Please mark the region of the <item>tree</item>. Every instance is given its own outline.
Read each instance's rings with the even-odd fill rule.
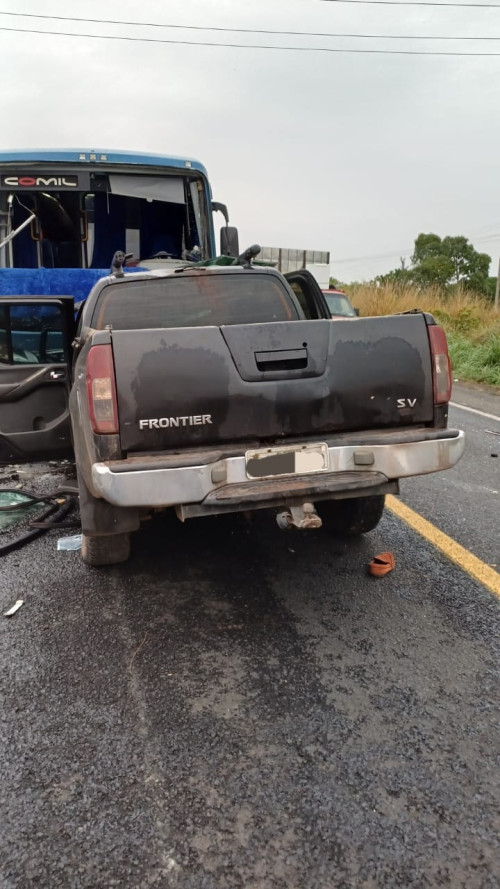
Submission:
[[[329,288],[332,289],[344,290],[344,289],[346,285],[341,282],[340,280],[330,276],[329,281]]]
[[[488,289],[488,276],[491,259],[487,254],[479,253],[465,236],[447,236],[442,239],[437,235],[432,233],[427,234],[421,233],[415,241],[414,253],[411,258],[413,266],[411,272],[414,283],[421,286],[432,285],[443,287],[460,284],[468,289],[486,293]]]
[[[385,274],[380,275],[375,278],[375,282],[380,285],[394,285],[395,287],[402,288],[411,285],[413,282],[412,273],[410,269],[397,268]]]
[[[393,270],[385,274],[376,277],[375,282],[379,285],[385,285],[389,284],[399,288],[411,285],[412,281],[412,272],[407,266],[407,262],[406,257],[400,257],[400,267]]]
[[[487,285],[485,291],[486,296],[493,301],[494,301],[496,290],[497,282],[497,278],[493,276],[489,276],[487,280]]]

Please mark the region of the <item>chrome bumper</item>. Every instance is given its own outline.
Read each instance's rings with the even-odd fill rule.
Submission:
[[[291,490],[296,488],[297,476],[292,476],[250,481],[246,474],[245,455],[216,460],[209,463],[169,468],[155,466],[153,461],[151,467],[135,469],[133,461],[121,461],[117,463],[95,463],[92,467],[92,480],[95,494],[113,505],[125,507],[158,507],[200,503],[206,501],[223,500],[228,504],[235,501],[251,488],[254,493],[250,500],[259,501],[258,491],[262,489],[262,499],[268,499],[273,492],[286,499],[287,479]],[[329,467],[324,471],[300,477],[304,480],[304,488],[315,488],[311,494],[332,491],[331,481],[334,473],[336,494],[342,490],[342,473],[346,473],[345,490],[369,488],[372,473],[374,484],[436,472],[453,467],[461,457],[464,449],[464,435],[462,431],[448,430],[443,438],[410,442],[369,445],[346,445],[329,447]],[[360,485],[355,485],[358,472]]]

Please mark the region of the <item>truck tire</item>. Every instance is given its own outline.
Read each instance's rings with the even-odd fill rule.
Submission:
[[[383,514],[385,503],[385,495],[370,496],[320,502],[316,505],[317,511],[322,520],[324,529],[331,533],[357,536],[370,532],[377,526]]]
[[[82,538],[82,547],[81,552],[83,561],[92,566],[97,567],[116,564],[126,561],[130,555],[130,533],[120,533],[109,535],[93,537],[83,533]]]

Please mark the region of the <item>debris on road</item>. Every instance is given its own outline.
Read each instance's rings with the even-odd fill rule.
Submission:
[[[68,521],[63,521],[75,505],[75,489],[67,487],[60,487],[56,491],[36,494],[24,489],[18,490],[12,488],[0,490],[0,557],[4,556],[15,550],[20,549],[28,543],[55,528],[60,529],[69,527],[80,526],[80,522]],[[34,521],[30,516],[33,510],[37,510]],[[61,497],[62,493],[71,495]],[[8,539],[4,542],[4,537],[4,533]],[[12,536],[17,533],[17,537]]]
[[[5,514],[0,514],[0,532],[5,530],[26,516],[28,510],[40,509],[40,504],[27,494],[17,492],[11,489],[6,490],[0,490],[0,512]]]
[[[14,470],[9,472],[7,473],[9,474],[0,476],[0,484],[3,484],[7,482],[15,481],[19,481],[19,472]]]
[[[57,542],[57,551],[76,551],[81,549],[82,543],[82,534],[68,537],[59,538]]]
[[[148,634],[146,632],[141,642],[134,652],[129,664],[129,671],[131,671],[132,665],[136,657],[140,652],[144,646],[146,642]]]
[[[24,600],[20,599],[18,599],[11,608],[4,612],[4,616],[6,617],[10,617],[12,616],[20,609],[24,602]]]
[[[370,562],[368,567],[371,575],[378,576],[383,576],[393,570],[395,565],[395,560],[393,554],[389,552],[383,552],[377,556]]]

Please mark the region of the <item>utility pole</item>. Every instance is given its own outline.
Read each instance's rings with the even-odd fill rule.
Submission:
[[[499,307],[500,285],[500,258],[499,263],[498,269],[496,286],[494,303],[494,307],[495,311],[498,311]]]

